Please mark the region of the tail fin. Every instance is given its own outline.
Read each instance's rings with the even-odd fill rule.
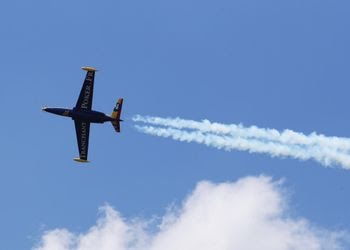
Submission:
[[[120,132],[120,121],[123,121],[120,119],[122,108],[123,102],[123,98],[119,98],[117,102],[115,108],[113,110],[111,117],[114,118],[114,121],[112,121],[112,124],[116,132]]]

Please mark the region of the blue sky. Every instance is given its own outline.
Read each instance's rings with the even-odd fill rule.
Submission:
[[[200,180],[208,180],[217,183],[237,180],[246,176],[267,175],[276,180],[285,179],[284,185],[290,195],[291,214],[304,217],[318,226],[332,230],[350,230],[348,193],[350,189],[350,172],[339,168],[325,168],[316,162],[274,158],[242,152],[228,152],[193,144],[182,143],[139,133],[133,126],[132,117],[137,114],[198,120],[205,119],[225,123],[240,123],[282,130],[287,128],[308,134],[314,131],[331,136],[349,137],[349,81],[350,36],[348,30],[350,22],[348,1],[242,1],[201,1],[197,0],[161,1],[21,1],[5,1],[0,9],[1,47],[1,82],[0,101],[3,111],[0,135],[1,162],[0,189],[1,205],[0,222],[0,249],[30,249],[40,238],[44,231],[56,228],[66,228],[74,232],[84,232],[96,222],[98,208],[108,203],[126,218],[141,217],[163,214],[168,204],[181,202]],[[85,64],[100,69],[95,78],[94,109],[110,113],[118,97],[125,97],[122,134],[116,134],[110,124],[92,125],[90,134],[89,165],[80,165],[71,160],[78,155],[73,121],[41,112],[42,105],[74,107],[85,73],[79,69]]]

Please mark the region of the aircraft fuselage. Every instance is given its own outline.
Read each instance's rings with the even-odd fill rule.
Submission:
[[[74,120],[79,120],[88,122],[93,123],[101,123],[114,121],[115,119],[101,112],[92,110],[87,111],[75,109],[75,108],[71,109],[61,108],[43,108],[43,112],[44,111],[58,115],[63,116],[70,117]]]

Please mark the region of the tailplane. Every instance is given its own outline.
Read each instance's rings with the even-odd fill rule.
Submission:
[[[111,117],[115,120],[111,122],[113,126],[116,131],[116,132],[120,132],[120,121],[123,121],[120,119],[121,115],[122,108],[123,102],[123,98],[119,98],[117,102],[115,108],[114,107]]]

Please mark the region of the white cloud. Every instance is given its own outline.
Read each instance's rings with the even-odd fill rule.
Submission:
[[[235,182],[216,184],[206,181],[198,183],[196,188],[184,201],[178,209],[172,209],[164,215],[156,230],[148,228],[149,221],[133,220],[129,221],[121,217],[118,212],[108,205],[101,208],[103,212],[96,225],[90,228],[86,233],[76,234],[70,232],[66,229],[57,229],[45,232],[37,246],[32,249],[39,250],[97,250],[208,250],[230,250],[237,249],[244,250],[263,249],[274,250],[305,249],[309,250],[318,249],[345,249],[344,243],[348,236],[345,232],[336,232],[312,226],[305,218],[293,218],[288,215],[288,199],[283,189],[281,182],[272,182],[269,177],[260,176],[243,178]]]

